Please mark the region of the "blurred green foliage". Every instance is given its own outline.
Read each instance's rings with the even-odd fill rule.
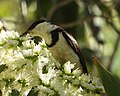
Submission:
[[[120,77],[120,69],[119,71],[120,65],[120,61],[119,57],[120,53],[119,47],[120,31],[120,11],[119,9],[120,5],[120,1],[118,0],[0,0],[0,9],[1,7],[0,14],[0,18],[4,24],[4,26],[8,29],[12,30],[12,29],[16,30],[21,33],[20,34],[26,30],[30,25],[32,22],[41,18],[44,18],[51,21],[56,24],[61,26],[76,38],[85,57],[89,70],[94,72],[93,68],[92,59],[91,60],[92,55],[95,55],[100,58],[101,61],[108,65],[103,65],[105,66],[116,75]]]
[[[107,70],[106,69],[94,55],[93,60],[93,61],[97,68],[97,70],[101,79],[103,85],[105,89],[107,96],[119,96],[120,92],[120,79],[117,78]]]

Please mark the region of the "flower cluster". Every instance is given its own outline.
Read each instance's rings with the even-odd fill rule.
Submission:
[[[35,44],[33,40],[30,40],[29,36],[24,37],[20,37],[18,33],[19,32],[11,31],[7,31],[2,29],[2,24],[0,30],[0,89],[2,96],[9,96],[11,94],[17,94],[17,96],[68,96],[95,96],[99,94],[104,92],[103,86],[97,82],[99,82],[98,78],[93,78],[89,75],[85,74],[82,74],[80,69],[73,70],[75,64],[71,64],[69,61],[62,65],[54,59],[49,51],[46,46],[44,41],[40,42],[38,43],[40,44]]]

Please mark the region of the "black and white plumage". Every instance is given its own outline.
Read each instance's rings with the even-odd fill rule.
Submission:
[[[47,46],[49,50],[52,54],[54,58],[60,62],[62,64],[63,64],[68,61],[73,62],[71,63],[76,63],[75,68],[80,67],[82,69],[83,73],[88,73],[87,70],[83,56],[78,46],[78,44],[75,39],[64,30],[58,26],[50,23],[45,20],[40,20],[35,22],[29,27],[27,31],[22,34],[21,36],[28,34],[33,37],[35,36],[39,36],[44,39]]]

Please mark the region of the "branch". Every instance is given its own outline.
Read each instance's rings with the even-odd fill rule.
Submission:
[[[107,23],[109,23],[111,26],[119,36],[120,34],[120,32],[111,21],[107,20],[106,19]]]
[[[108,18],[107,17],[100,15],[94,15],[90,17],[87,17],[86,19],[86,17],[82,19],[78,19],[78,20],[72,22],[59,24],[61,27],[65,28],[69,28],[79,25],[83,24],[85,21],[89,21],[96,17],[106,18],[104,19]],[[119,33],[117,29],[116,29],[114,25],[115,32],[116,30],[118,34]],[[111,17],[114,18],[115,18],[115,16]],[[112,24],[111,26],[113,26]]]
[[[117,51],[120,39],[120,35],[119,35],[116,41],[114,49],[109,61],[108,66],[108,70],[111,71],[112,64],[114,60],[115,55]]]
[[[61,27],[66,28],[70,28],[78,25],[83,24],[83,22],[86,20],[84,19],[80,20],[78,20],[68,23],[59,24]]]
[[[118,35],[118,37],[116,41],[114,49],[109,61],[108,66],[108,70],[111,71],[112,64],[117,50],[118,48],[119,43],[120,39],[120,32],[111,21],[107,20],[106,21],[108,22]]]

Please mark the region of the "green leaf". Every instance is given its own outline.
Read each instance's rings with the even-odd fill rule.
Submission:
[[[7,64],[3,64],[1,65],[0,66],[0,73],[4,71],[4,70],[8,68],[9,67],[5,65]]]
[[[107,96],[120,96],[120,80],[111,74],[100,62],[96,57],[93,57],[93,61],[96,66],[100,77],[106,92]]]
[[[20,96],[20,94],[18,90],[13,89],[11,93],[10,92],[9,96]]]

